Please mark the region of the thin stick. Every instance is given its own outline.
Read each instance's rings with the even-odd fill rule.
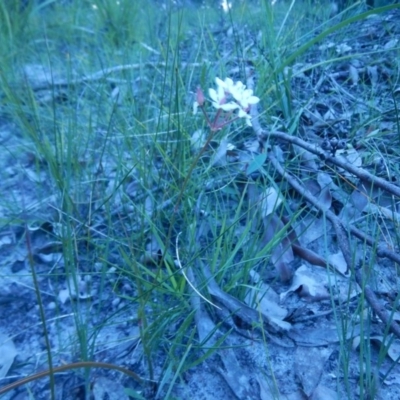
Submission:
[[[165,67],[168,65],[164,62],[159,62],[155,63],[149,62],[145,62],[147,63],[129,64],[121,65],[104,69],[87,76],[76,79],[71,79],[69,80],[65,79],[55,80],[51,82],[40,83],[32,85],[32,89],[36,91],[47,89],[51,87],[65,87],[74,85],[78,85],[84,83],[96,81],[103,79],[109,75],[113,73],[128,70],[136,70],[140,69],[144,67],[151,67],[156,68],[161,67]],[[182,68],[189,67],[200,67],[204,65],[204,63],[190,63],[184,62],[180,64]]]

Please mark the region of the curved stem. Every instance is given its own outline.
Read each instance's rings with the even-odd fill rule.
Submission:
[[[47,370],[34,374],[22,379],[0,388],[0,395],[18,387],[41,378],[48,376],[52,373],[54,374],[77,368],[103,368],[116,370],[125,374],[129,376],[134,379],[140,383],[144,381],[137,374],[125,368],[112,364],[102,362],[88,361],[78,362],[52,368],[53,371]]]

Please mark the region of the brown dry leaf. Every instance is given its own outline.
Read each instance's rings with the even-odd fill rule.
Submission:
[[[281,241],[274,246],[270,259],[271,262],[275,267],[282,282],[287,282],[293,277],[293,271],[291,265],[294,259],[294,256],[290,240],[287,236],[283,236]],[[279,233],[286,228],[280,218],[276,214],[272,214],[267,217],[263,218],[264,228],[264,235],[261,241],[261,246],[264,247],[276,238]]]
[[[275,211],[283,201],[281,193],[277,191],[274,187],[267,187],[259,196],[259,204],[260,210],[262,217],[266,217]]]
[[[392,210],[393,206],[393,197],[384,192],[379,188],[368,182],[364,181],[359,181],[357,187],[351,194],[349,202],[347,202],[341,212],[340,217],[342,219],[349,222],[360,217],[362,212],[373,213],[393,221],[400,222],[400,214],[395,211],[397,210]]]
[[[340,55],[342,55],[348,53],[352,50],[352,47],[350,46],[346,43],[342,43],[338,45],[336,45],[336,53]]]
[[[326,270],[312,266],[303,265],[296,270],[291,287],[285,292],[281,293],[281,302],[285,300],[292,292],[299,291],[299,296],[300,296],[309,301],[318,301],[329,297],[333,294],[329,290],[330,285],[334,285],[335,298],[340,298],[343,302],[355,296],[359,293],[359,288],[356,286],[349,288],[349,279],[342,276],[331,274],[329,275]]]
[[[18,353],[14,344],[11,338],[4,334],[0,332],[0,379],[3,379],[7,374],[10,368],[14,361],[14,359]]]
[[[299,291],[299,296],[309,301],[318,301],[330,298],[330,294],[325,285],[325,280],[321,282],[320,277],[321,273],[313,273],[316,271],[310,270],[307,266],[303,265],[297,269],[294,275],[292,284],[288,291],[281,293],[281,301],[284,301],[292,292]],[[325,276],[327,274],[323,271]]]
[[[107,378],[103,377],[98,377],[93,384],[92,393],[94,400],[102,400],[106,399],[111,400],[129,400],[129,396],[125,393],[125,389],[120,383],[115,380],[111,380]]]
[[[12,236],[15,236],[7,233],[2,233],[2,235],[0,238],[0,249],[5,248],[9,246],[15,242],[15,238]]]
[[[257,285],[257,287],[250,288],[247,293],[244,302],[260,312],[269,320],[284,330],[287,330],[291,328],[291,324],[283,320],[288,316],[288,311],[277,304],[279,297],[269,286],[261,282],[259,275],[255,271],[251,271],[252,279]],[[273,296],[277,300],[275,301],[271,300]]]
[[[307,179],[309,180],[304,181],[304,186],[318,199],[320,204],[323,211],[327,211],[331,207],[332,201],[332,196],[330,192],[330,189],[328,185],[322,186],[320,184],[317,180],[311,179]]]
[[[226,136],[225,138],[223,138],[219,144],[217,149],[212,157],[210,162],[210,166],[225,166],[227,163],[226,154],[227,156],[228,144],[228,140]]]
[[[73,299],[77,298],[82,299],[87,299],[91,298],[94,294],[90,287],[90,278],[89,274],[82,279],[80,275],[76,275],[76,280],[71,276],[66,284],[67,288],[59,291],[58,298],[63,305],[69,299]]]
[[[278,294],[271,286],[263,282],[259,273],[258,273],[253,269],[252,268],[249,272],[250,277],[253,283],[257,285],[262,285],[258,287],[264,294],[263,293],[264,298],[265,298],[272,302],[278,303],[280,302],[280,298]]]
[[[367,72],[371,82],[372,87],[376,86],[379,80],[378,74],[378,70],[377,66],[367,66]]]
[[[366,207],[366,211],[370,213],[378,215],[379,217],[383,217],[391,221],[398,223],[400,223],[400,214],[390,209],[385,207],[381,207],[371,203],[368,203]]]
[[[278,389],[274,383],[274,382],[268,383],[266,377],[257,374],[256,378],[258,382],[260,389],[260,399],[263,400],[272,400],[278,398],[280,398],[280,394]]]
[[[244,148],[248,151],[246,152],[254,153],[258,153],[260,149],[260,144],[258,140],[256,139],[252,140],[249,140],[244,143]]]
[[[338,253],[328,255],[327,259],[328,263],[332,266],[339,272],[344,275],[346,274],[347,269],[347,265],[342,252],[341,253],[340,249]]]
[[[318,173],[317,178],[318,184],[319,184],[321,188],[320,193],[318,197],[318,199],[321,204],[324,211],[330,209],[330,208],[332,204],[332,197],[331,190],[330,185],[331,187],[331,180],[329,184],[328,184],[326,180],[327,174],[323,173]]]
[[[49,178],[48,177],[45,171],[34,171],[30,169],[26,168],[24,171],[25,175],[31,182],[40,183],[47,182],[45,181]]]
[[[335,112],[332,108],[329,108],[323,116],[324,121],[328,121],[327,122],[336,120],[337,116]]]
[[[305,394],[309,397],[313,394],[321,379],[325,364],[331,353],[331,349],[318,347],[313,348],[300,346],[296,348],[295,363],[295,372]]]
[[[361,214],[367,205],[369,200],[367,195],[357,188],[357,189],[353,191],[348,202],[344,206],[341,211],[339,216],[341,220],[346,221],[347,224],[352,222],[361,216]]]
[[[322,385],[318,385],[309,400],[337,400],[338,398],[338,394],[333,390],[327,387]]]
[[[318,48],[321,52],[331,49],[335,47],[335,43],[331,41],[332,42],[328,42],[323,44],[318,47]]]
[[[359,182],[357,189],[351,194],[351,202],[359,212],[357,215],[360,215],[362,211],[375,214],[393,221],[398,222],[400,221],[400,215],[395,208],[398,204],[394,204],[393,196],[390,195],[368,182]]]
[[[373,336],[372,338],[371,336],[371,341],[376,341],[385,345],[386,347],[387,343],[390,347],[387,351],[388,356],[390,357],[392,361],[397,362],[399,362],[400,356],[400,340],[398,339],[394,339],[393,341],[389,342],[389,338],[391,339],[391,337],[387,336],[386,338],[386,342],[383,336]]]
[[[229,386],[239,399],[250,398],[259,398],[258,394],[254,393],[253,389],[249,382],[248,375],[241,367],[232,348],[219,349],[218,353],[225,369],[218,368],[218,370]],[[210,318],[203,308],[199,296],[192,291],[191,300],[192,305],[195,310],[195,315],[196,325],[199,336],[200,342],[205,342],[207,339],[207,346],[214,345],[219,337],[221,339],[221,334],[214,323]],[[203,266],[206,275],[210,277],[210,293],[213,293],[220,301],[226,305],[232,302],[236,303],[236,310],[238,304],[243,304],[240,301],[225,293],[220,289],[215,281],[211,276],[210,272],[207,266]],[[190,280],[195,284],[195,279],[192,270],[188,269],[187,273]],[[233,308],[228,305],[228,308],[231,312]]]
[[[220,359],[224,365],[225,371],[220,368],[218,370],[225,380],[231,389],[238,399],[253,399],[259,398],[259,395],[255,393],[251,385],[249,380],[248,373],[242,369],[240,365],[237,360],[234,350],[230,348],[228,348],[219,351]]]
[[[342,333],[335,324],[330,324],[329,326],[325,326],[321,323],[319,325],[317,330],[315,326],[309,328],[301,324],[297,326],[295,325],[287,334],[291,339],[295,341],[297,345],[308,347],[325,346],[331,344],[340,342],[342,340],[349,340],[359,335],[360,331],[360,326],[355,326],[351,331],[350,329],[346,331],[346,337],[344,338]]]
[[[392,49],[398,45],[399,40],[398,38],[394,38],[390,40],[382,47],[386,50],[391,49]]]
[[[313,251],[308,249],[305,247],[301,246],[301,244],[297,237],[296,232],[293,228],[290,228],[287,235],[290,240],[292,245],[292,249],[295,255],[299,257],[313,265],[317,265],[326,268],[327,264],[326,260]],[[290,223],[288,219],[284,217],[283,220],[286,224]]]
[[[312,171],[317,171],[318,167],[317,163],[318,157],[314,154],[300,147],[301,146],[294,145],[293,148],[297,155],[300,156],[301,160],[302,166]]]
[[[359,73],[357,68],[352,65],[350,65],[349,70],[350,79],[351,79],[353,85],[357,85],[359,81]]]
[[[203,300],[195,291],[191,289],[190,300],[192,307],[195,311],[195,321],[200,343],[202,344],[206,344],[207,347],[215,345],[217,339],[221,337],[221,334],[218,330],[215,324],[211,319],[209,315],[202,305]],[[187,278],[195,288],[197,285],[195,276],[191,267],[188,267],[186,271]]]
[[[200,297],[193,290],[193,294],[191,298],[192,306],[195,310],[195,316],[196,326],[199,338],[200,343],[204,343],[207,347],[213,345],[219,335],[218,331],[216,326],[202,306]]]
[[[370,183],[365,181],[360,181],[357,185],[357,189],[352,192],[351,199],[353,204],[360,212],[363,211],[366,205],[371,199],[382,198],[381,194],[381,189],[375,187]]]
[[[317,219],[313,216],[309,217],[305,217],[299,221],[296,221],[294,225],[294,229],[299,240],[303,246],[305,246],[324,236],[325,232],[326,232],[327,226],[326,220],[322,218]]]
[[[392,334],[385,337],[381,335],[375,335],[370,337],[371,343],[374,343],[379,347],[383,346],[386,350],[388,355],[393,362],[399,362],[400,358],[400,339],[393,339]],[[353,339],[353,344],[352,346],[355,351],[358,347],[361,339],[359,335]]]
[[[204,130],[200,129],[198,130],[197,130],[192,134],[190,142],[191,142],[192,151],[197,152],[201,150],[204,146],[206,142],[206,133]]]
[[[356,149],[352,148],[348,148],[346,149],[341,149],[336,151],[335,157],[337,157],[340,161],[352,164],[352,166],[357,167],[361,167],[362,165],[362,158],[358,151]],[[341,168],[337,168],[341,173],[343,175],[347,178],[352,181],[354,181],[354,175],[345,170]]]

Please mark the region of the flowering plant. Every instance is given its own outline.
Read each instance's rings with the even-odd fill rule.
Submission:
[[[258,103],[260,99],[253,95],[253,90],[249,89],[240,81],[235,82],[231,79],[227,78],[223,81],[217,77],[215,80],[217,85],[217,89],[211,88],[209,90],[212,106],[218,110],[213,120],[211,120],[205,110],[205,96],[200,86],[197,90],[196,97],[193,107],[193,112],[196,113],[198,108],[201,108],[206,119],[207,123],[212,131],[217,131],[239,118],[245,118],[247,125],[252,126],[251,121],[251,117],[248,113],[251,105]]]

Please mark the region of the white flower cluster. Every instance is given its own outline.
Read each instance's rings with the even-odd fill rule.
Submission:
[[[248,113],[250,105],[257,104],[260,99],[253,95],[253,90],[247,88],[242,82],[238,81],[234,83],[232,79],[228,78],[223,81],[217,77],[216,80],[217,90],[210,88],[209,92],[212,102],[212,104],[216,109],[230,112],[238,109],[238,118],[245,118],[247,125],[251,126],[251,117]]]

